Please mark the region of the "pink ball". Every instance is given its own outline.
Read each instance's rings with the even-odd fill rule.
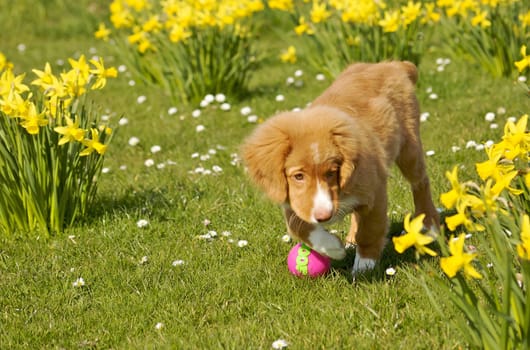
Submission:
[[[317,277],[325,274],[330,270],[331,262],[329,258],[318,253],[302,243],[299,243],[290,250],[287,260],[289,270],[293,275],[300,276],[304,276]]]

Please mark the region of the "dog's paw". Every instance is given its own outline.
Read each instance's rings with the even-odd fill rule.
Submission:
[[[371,270],[375,267],[376,263],[376,260],[368,258],[364,258],[360,256],[361,255],[357,253],[355,257],[354,264],[352,270],[353,277],[354,276],[367,270]]]
[[[335,260],[342,260],[346,255],[346,251],[342,243],[339,238],[327,232],[326,230],[319,226],[314,230],[310,234],[308,239],[311,246],[314,250]]]

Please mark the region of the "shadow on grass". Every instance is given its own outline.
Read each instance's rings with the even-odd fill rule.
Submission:
[[[172,213],[185,211],[189,205],[195,199],[200,198],[205,195],[201,190],[197,188],[193,190],[194,193],[183,196],[179,196],[178,190],[161,187],[163,188],[151,188],[139,189],[129,188],[119,194],[100,194],[97,199],[97,203],[86,217],[86,221],[90,222],[106,216],[133,216],[154,219],[161,221],[171,220]],[[189,192],[189,188],[185,191]]]
[[[395,221],[390,224],[389,234],[387,236],[387,243],[383,251],[382,256],[373,270],[362,273],[358,275],[354,278],[351,272],[354,262],[356,252],[354,248],[348,249],[346,258],[340,261],[332,261],[332,267],[336,272],[340,274],[351,283],[357,282],[366,283],[380,282],[389,278],[386,271],[389,267],[396,268],[408,265],[416,265],[417,261],[413,247],[400,254],[394,248],[392,238],[401,235],[404,229],[402,221]],[[440,255],[439,245],[435,242],[429,246]],[[445,212],[441,214],[441,222],[445,222],[444,218],[453,213]],[[435,259],[427,255],[422,257],[423,260]],[[443,233],[448,230],[442,230]]]

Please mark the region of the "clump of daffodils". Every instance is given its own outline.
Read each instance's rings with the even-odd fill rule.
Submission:
[[[460,181],[457,166],[445,174],[452,187],[439,198],[448,212],[444,223],[450,233],[448,240],[441,234],[438,240],[441,252],[440,268],[449,280],[438,277],[432,270],[423,281],[427,291],[430,283],[435,283],[447,294],[464,316],[461,326],[470,345],[481,348],[513,348],[526,347],[530,334],[530,318],[525,316],[530,313],[530,295],[527,290],[530,283],[530,133],[528,129],[528,115],[524,115],[517,120],[511,118],[506,123],[501,141],[485,148],[487,160],[474,164],[479,181]],[[418,228],[410,224],[407,216],[406,227],[408,232],[405,236],[394,238],[395,249],[402,252],[404,247],[415,246],[419,254],[426,252],[433,256],[438,255],[423,246],[434,241],[418,232]],[[438,300],[429,292],[433,303],[438,304]]]
[[[518,55],[518,49],[527,43],[530,20],[530,8],[526,2],[521,0],[469,1],[454,0],[422,1],[411,0],[398,2],[385,0],[335,0],[331,1],[317,0],[298,2],[291,0],[268,0],[268,7],[273,10],[285,12],[293,24],[293,31],[303,39],[299,42],[309,54],[306,58],[314,67],[330,76],[335,76],[348,64],[355,61],[370,61],[375,62],[387,59],[409,60],[417,64],[421,61],[425,47],[430,44],[429,39],[435,31],[442,39],[445,49],[457,56],[463,56],[472,60],[494,76],[511,76],[514,71],[513,62]],[[292,63],[293,59],[282,54],[282,60]],[[316,51],[319,55],[310,55]]]
[[[128,62],[128,66],[146,82],[162,86],[177,102],[198,103],[202,97],[209,93],[225,93],[236,96],[244,91],[257,59],[252,38],[256,22],[251,20],[255,14],[265,9],[262,0],[249,0],[239,1],[231,0],[209,1],[174,0],[113,0],[110,5],[110,22],[113,28],[108,28],[103,22],[95,33],[96,39],[111,40],[118,47],[118,54]]]
[[[301,38],[301,44],[308,49],[308,53],[319,51],[319,55],[310,55],[307,59],[316,69],[330,76],[336,75],[348,64],[355,61],[379,61],[387,59],[395,59],[408,60],[418,63],[422,56],[427,27],[437,23],[440,19],[440,14],[435,11],[434,4],[412,1],[400,6],[388,1],[356,0],[344,0],[326,1],[318,0],[299,2],[280,0],[269,0],[268,4],[271,9],[289,13],[289,17],[293,22],[295,34]],[[291,55],[282,54],[281,59],[286,62],[294,62],[292,56],[295,48],[291,47],[289,51]]]
[[[117,70],[113,68],[104,68],[103,58],[92,59],[88,62],[83,54],[78,60],[69,59],[71,69],[54,76],[49,62],[45,64],[44,70],[32,69],[36,77],[30,84],[37,87],[42,97],[42,101],[30,91],[30,87],[24,83],[25,73],[15,75],[12,68],[6,65],[6,69],[0,70],[0,111],[8,118],[15,120],[30,134],[34,135],[38,134],[41,127],[52,126],[55,132],[63,135],[59,144],[76,141],[85,144],[89,150],[85,150],[83,155],[88,155],[94,150],[103,155],[105,147],[99,146],[99,129],[85,130],[79,127],[79,116],[75,113],[77,108],[71,108],[73,103],[90,90],[102,89],[106,84],[107,78],[113,78],[117,76]],[[103,132],[110,133],[110,129],[104,128]]]
[[[38,230],[44,232],[59,232],[85,213],[95,194],[96,186],[95,177],[100,173],[103,159],[112,135],[111,128],[101,123],[98,116],[85,107],[85,95],[90,91],[104,88],[108,79],[117,77],[117,69],[105,67],[102,58],[87,60],[84,55],[76,59],[69,59],[70,69],[57,73],[53,72],[50,64],[46,63],[43,70],[33,69],[34,79],[27,84],[26,73],[16,74],[13,65],[0,54],[0,232],[9,234],[16,231],[28,232]]]

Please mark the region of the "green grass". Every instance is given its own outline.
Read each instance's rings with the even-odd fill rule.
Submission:
[[[347,265],[352,259],[336,264],[329,276],[314,280],[297,279],[289,274],[285,261],[291,245],[281,241],[285,229],[280,211],[247,182],[242,165],[231,165],[232,155],[253,127],[238,111],[248,104],[259,117],[266,118],[276,111],[304,105],[318,95],[330,82],[317,82],[303,64],[292,66],[282,65],[273,56],[264,62],[252,83],[253,94],[241,103],[232,102],[231,112],[208,108],[197,118],[191,117],[191,110],[180,107],[176,115],[168,115],[171,99],[151,87],[129,86],[126,72],[95,97],[96,108],[116,119],[123,114],[130,122],[120,128],[109,150],[105,165],[111,172],[101,175],[98,202],[92,214],[62,235],[46,239],[28,235],[0,238],[0,347],[6,349],[45,348],[268,349],[276,339],[287,339],[290,349],[316,348],[321,349],[452,349],[465,346],[452,321],[459,316],[448,302],[444,316],[437,315],[420,285],[411,254],[399,256],[389,247],[376,271],[352,284]],[[527,113],[528,101],[520,87],[505,79],[492,80],[477,68],[455,60],[442,72],[436,72],[435,58],[444,54],[432,51],[423,60],[418,91],[423,111],[431,113],[428,121],[422,124],[424,148],[436,152],[427,162],[436,199],[448,186],[443,173],[459,163],[463,166],[461,179],[471,175],[474,163],[484,158],[483,152],[465,148],[467,141],[499,140],[506,117]],[[65,59],[77,53],[88,53],[92,47],[110,63],[120,65],[111,48],[94,40],[87,26],[97,22],[92,16],[105,16],[104,5],[91,5],[101,10],[89,12],[91,1],[82,1],[72,14],[67,14],[67,2],[58,1],[52,19],[25,26],[26,16],[13,16],[0,24],[2,39],[0,49],[22,71],[43,67],[45,62]],[[399,232],[402,218],[412,207],[410,192],[396,170],[390,180],[391,235]],[[285,78],[299,68],[304,70],[303,88],[286,87]],[[508,113],[496,117],[500,129],[491,130],[483,115],[504,106]],[[189,173],[199,165],[210,169],[214,164],[223,168],[222,174],[205,176]],[[170,160],[176,164],[160,169],[143,165],[149,157],[157,164]],[[192,153],[207,154],[210,149],[218,150],[209,160],[192,159]],[[197,238],[213,229],[220,235],[210,242]],[[397,275],[388,278],[383,271],[389,266],[397,267]],[[142,140],[135,148],[126,143],[132,135]],[[72,285],[81,276],[87,284],[79,289]],[[141,219],[149,220],[149,226],[138,229],[136,222]],[[440,96],[437,100],[428,99],[427,87]],[[161,145],[162,151],[152,155],[150,151],[152,145]],[[273,99],[280,92],[287,98],[281,104]],[[194,131],[198,123],[207,127],[201,134]],[[347,228],[346,223],[335,226],[342,235]],[[145,94],[147,101],[138,105],[136,98]],[[24,53],[16,50],[19,43],[27,45]],[[238,240],[248,240],[248,246],[239,248]],[[183,266],[171,265],[177,259],[185,260]],[[459,146],[463,150],[453,153],[451,146]],[[433,291],[443,304],[445,296]],[[232,232],[230,237],[221,236],[222,231]],[[164,325],[160,330],[154,327],[159,321]],[[2,10],[9,2],[0,0]]]

